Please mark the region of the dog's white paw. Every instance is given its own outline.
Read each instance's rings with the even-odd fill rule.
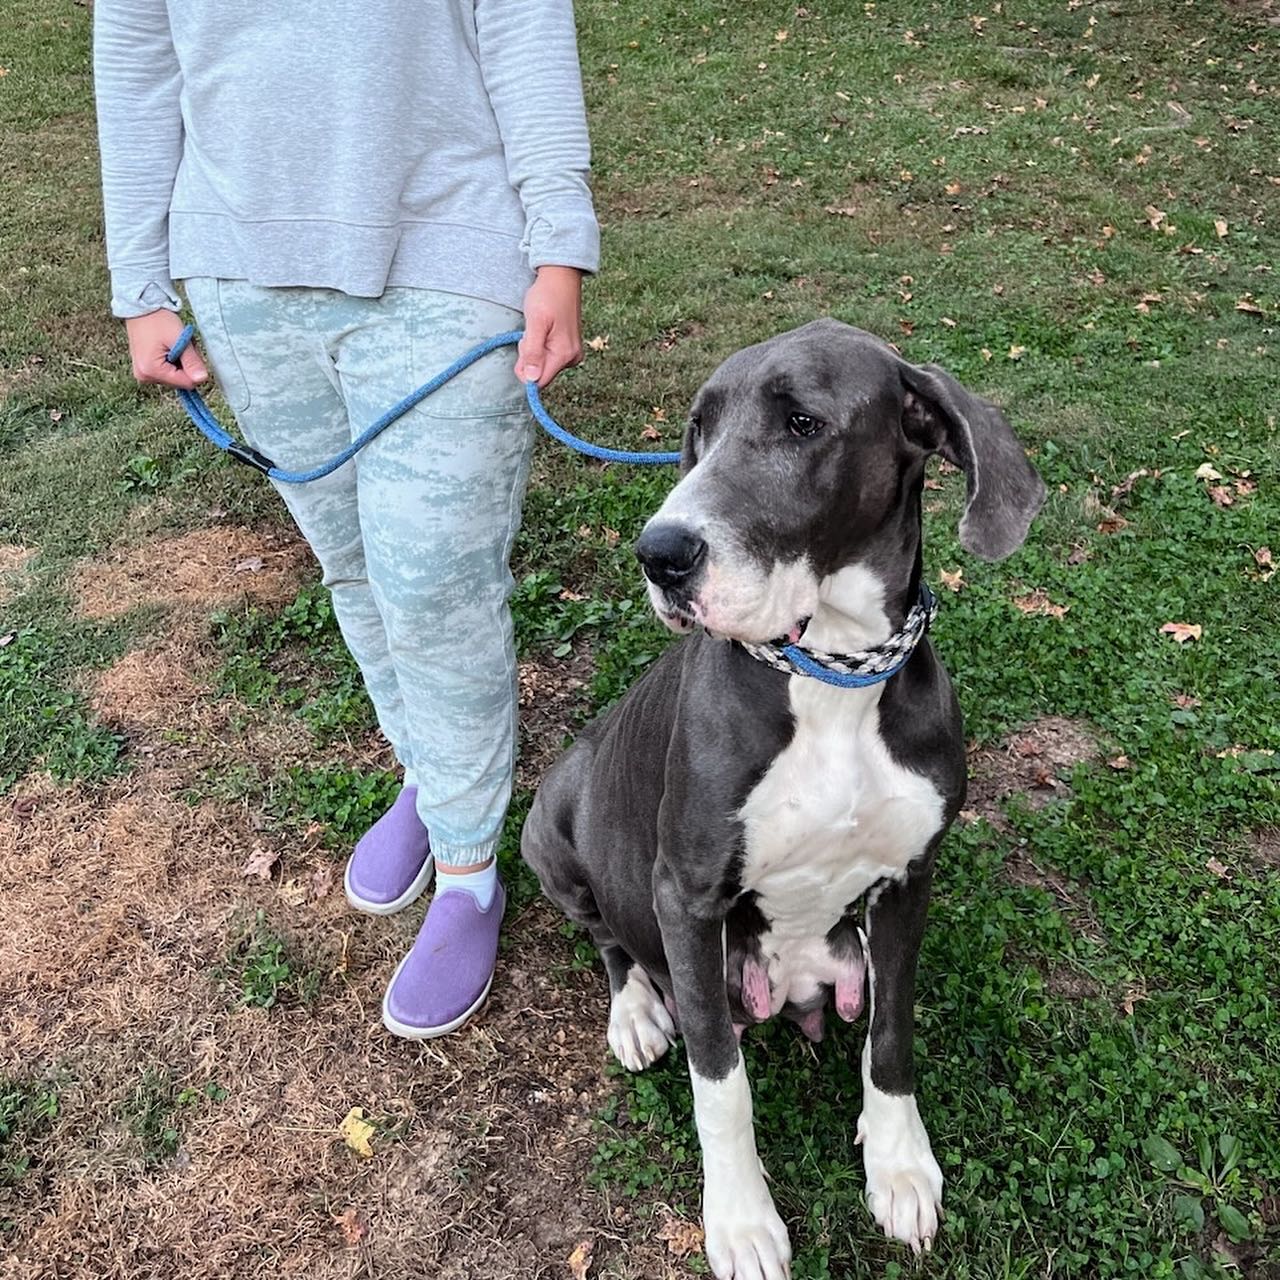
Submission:
[[[612,997],[607,1036],[609,1046],[620,1063],[629,1071],[637,1072],[645,1069],[663,1055],[675,1040],[675,1026],[663,1000],[654,987],[646,972],[638,965],[633,965],[623,989]]]
[[[857,1141],[863,1145],[867,1203],[871,1214],[887,1236],[908,1244],[916,1254],[930,1250],[938,1229],[938,1216],[941,1206],[943,1179],[913,1096],[891,1096],[877,1092],[868,1099],[858,1123]]]
[[[726,1186],[714,1191],[709,1183],[704,1196],[704,1227],[706,1256],[716,1280],[787,1280],[790,1274],[791,1249],[786,1228],[777,1212],[762,1176],[757,1173],[754,1179],[744,1179],[745,1185]]]

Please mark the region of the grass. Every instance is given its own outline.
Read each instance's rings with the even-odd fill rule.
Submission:
[[[588,294],[589,361],[548,395],[553,412],[588,437],[627,447],[673,448],[695,386],[733,348],[823,313],[872,329],[1005,405],[1053,495],[1024,550],[1002,566],[977,565],[957,547],[959,477],[938,475],[926,524],[929,572],[964,570],[935,627],[977,744],[995,744],[1045,714],[1087,723],[1106,751],[1073,767],[1056,802],[1037,808],[1013,796],[997,820],[963,823],[945,844],[918,991],[919,1100],[947,1181],[944,1234],[919,1270],[871,1229],[853,1137],[860,1029],[834,1031],[817,1054],[783,1027],[747,1036],[762,1152],[797,1247],[796,1277],[1204,1277],[1280,1275],[1280,1025],[1273,958],[1280,943],[1280,884],[1264,833],[1280,825],[1280,609],[1266,554],[1280,527],[1276,284],[1280,51],[1266,4],[854,2],[772,11],[704,0],[580,1],[578,11],[607,266]],[[22,196],[0,210],[0,539],[36,549],[0,620],[0,793],[34,766],[90,781],[135,764],[129,743],[91,719],[78,680],[122,651],[134,623],[91,626],[73,618],[67,585],[72,566],[106,547],[224,520],[280,520],[268,489],[211,458],[168,400],[133,388],[105,299],[86,79],[87,12],[18,1],[0,111],[0,179]],[[628,547],[671,477],[588,465],[541,444],[515,565],[521,653],[554,663],[589,644],[595,707],[608,706],[667,643],[646,607]],[[310,586],[285,610],[229,610],[213,620],[221,696],[257,713],[300,716],[321,747],[370,726],[369,710],[337,637],[325,592]],[[697,1170],[688,1087],[680,1054],[640,1078],[622,1078],[601,1120],[596,1177],[621,1197],[697,1200]],[[391,779],[363,766],[258,770],[241,777],[209,781],[286,829],[322,822],[337,848],[385,802]],[[309,968],[257,917],[230,945],[227,980],[244,1004],[305,1010]],[[14,1170],[38,1148],[44,1085],[0,1085],[0,1168]],[[138,1110],[142,1149],[164,1154],[174,1089],[153,1087]],[[523,906],[534,885],[514,859],[524,794],[514,804],[501,856]],[[1057,618],[1017,608],[1033,591],[1067,611]],[[1180,646],[1161,627],[1197,623],[1201,637]],[[565,938],[563,965],[581,963],[581,938]]]

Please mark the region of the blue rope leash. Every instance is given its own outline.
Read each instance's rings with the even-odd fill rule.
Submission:
[[[286,471],[263,454],[234,438],[221,426],[198,391],[178,388],[178,397],[196,427],[217,448],[280,483],[300,484],[319,479],[338,469],[424,399],[492,351],[519,343],[522,331],[508,331],[482,341],[384,413],[341,452],[323,464],[306,471]],[[533,417],[551,437],[578,452],[601,461],[645,465],[673,464],[680,462],[680,452],[643,452],[611,449],[582,440],[558,424],[543,406],[536,382],[525,383],[526,398]],[[165,358],[175,366],[194,335],[194,326],[186,326]]]

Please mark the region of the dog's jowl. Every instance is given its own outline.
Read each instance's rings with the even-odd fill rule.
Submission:
[[[868,1009],[857,1136],[864,1152],[867,1205],[884,1231],[920,1251],[937,1232],[943,1182],[914,1095],[913,1010],[916,967],[937,847],[965,797],[965,757],[960,713],[949,679],[926,634],[932,604],[921,573],[921,496],[926,460],[940,453],[967,473],[962,545],[987,560],[1014,552],[1043,501],[1044,487],[1000,412],[936,367],[912,365],[862,330],[821,320],[734,354],[698,392],[684,437],[682,476],[636,544],[655,611],[672,630],[687,632],[611,711],[587,730],[548,774],[524,829],[523,852],[550,897],[593,934],[612,990],[608,1042],[626,1068],[641,1070],[663,1054],[677,1032],[685,1038],[704,1164],[704,1218],[708,1259],[716,1277],[784,1277],[791,1250],[757,1158],[749,1087],[739,1046],[742,1028],[780,1013],[820,1040],[828,1003],[847,1021]]]

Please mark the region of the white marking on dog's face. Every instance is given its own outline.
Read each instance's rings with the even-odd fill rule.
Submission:
[[[856,1141],[863,1146],[867,1203],[872,1216],[887,1236],[908,1244],[916,1255],[930,1250],[938,1229],[938,1212],[941,1207],[943,1180],[913,1094],[891,1095],[876,1088],[871,1077],[872,1036],[869,1029],[862,1053],[863,1109],[858,1120]],[[869,1025],[874,1026],[875,996],[875,973],[868,948]]]
[[[724,1080],[710,1080],[690,1068],[696,1123],[703,1156],[704,1180],[703,1212],[707,1259],[717,1280],[744,1280],[748,1277],[782,1280],[788,1275],[791,1252],[787,1231],[772,1201],[756,1150],[750,1091],[741,1054],[735,1067]]]
[[[633,1072],[644,1070],[664,1054],[675,1039],[674,1023],[664,1003],[645,970],[637,964],[632,967],[622,990],[611,998],[607,1037],[610,1048],[624,1068]]]

